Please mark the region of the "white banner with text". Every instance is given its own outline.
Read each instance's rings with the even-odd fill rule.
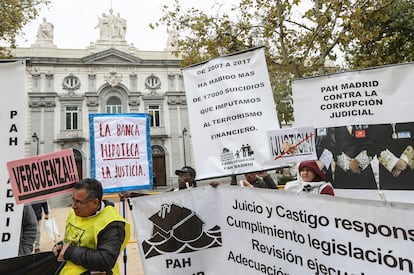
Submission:
[[[310,78],[296,80],[292,82],[292,88],[294,107],[295,126],[312,126],[316,128],[363,124],[374,124],[408,122],[413,121],[412,110],[412,89],[414,82],[414,63],[401,64],[358,71],[354,71]]]
[[[281,191],[256,188],[244,188],[229,186],[221,186],[214,188],[208,186],[194,189],[135,198],[131,199],[133,208],[132,213],[137,235],[138,246],[146,275],[165,274],[189,275],[254,274],[352,274],[356,275],[399,274],[412,274],[414,258],[412,252],[414,248],[414,205],[349,199],[319,195],[290,193]]]
[[[26,118],[25,112],[27,105],[25,89],[25,60],[21,60],[13,62],[0,63],[0,83],[2,100],[0,102],[0,114],[2,129],[0,136],[1,143],[0,148],[1,155],[0,160],[1,171],[0,176],[1,183],[0,216],[0,236],[1,240],[0,249],[0,259],[8,258],[17,256],[18,252],[23,205],[17,205],[14,199],[13,194],[8,175],[7,167],[6,163],[11,160],[24,157]]]
[[[217,177],[273,168],[267,146],[262,146],[266,141],[266,132],[270,130],[279,129],[279,125],[264,54],[264,48],[259,48],[252,50],[228,56],[219,57],[202,64],[193,66],[183,69],[183,73],[186,92],[197,175],[198,179]]]

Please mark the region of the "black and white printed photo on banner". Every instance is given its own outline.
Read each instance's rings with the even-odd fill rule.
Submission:
[[[292,85],[294,101],[295,126],[311,126],[315,127],[317,156],[325,165],[324,169],[336,189],[371,190],[380,190],[392,194],[398,194],[405,196],[401,190],[413,190],[414,186],[412,179],[414,175],[414,118],[412,114],[412,103],[409,99],[412,95],[414,64],[408,63],[357,71],[341,73],[325,76],[295,80]],[[352,192],[353,196],[359,192]],[[350,190],[344,190],[346,194]]]

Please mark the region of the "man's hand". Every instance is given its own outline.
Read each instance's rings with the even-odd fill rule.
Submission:
[[[65,252],[68,247],[68,245],[63,245],[63,243],[64,242],[60,241],[53,247],[52,251],[55,256],[56,256],[58,261],[64,261],[64,259],[63,257]]]
[[[360,174],[361,172],[361,168],[359,166],[359,161],[355,159],[350,159],[349,165],[349,169],[350,169],[352,173],[356,174]]]
[[[257,176],[261,178],[262,179],[268,175],[269,174],[265,171],[259,171],[261,172],[257,172]]]
[[[52,250],[53,254],[57,257],[59,254],[63,246],[63,242],[61,241],[57,243],[53,246]]]
[[[64,261],[64,254],[66,250],[69,246],[67,245],[63,245],[63,246],[57,258],[58,261]]]
[[[211,186],[215,188],[221,184],[217,181],[212,181],[208,184]]]
[[[239,183],[240,186],[245,187],[253,187],[252,183],[251,185],[247,180],[240,180]]]

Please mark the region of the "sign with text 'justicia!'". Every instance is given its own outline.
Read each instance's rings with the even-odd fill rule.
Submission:
[[[280,166],[293,163],[298,163],[305,160],[313,160],[317,159],[316,152],[315,141],[314,128],[310,127],[299,127],[297,128],[288,128],[271,131],[268,131],[268,141],[271,157],[273,159],[274,163],[280,165]]]
[[[101,181],[105,192],[118,192],[139,189],[147,189],[152,188],[152,162],[149,125],[149,114],[89,114],[90,123],[91,149],[91,173],[93,177]]]
[[[264,48],[256,48],[230,55],[218,57],[205,63],[199,64],[183,69],[183,73],[191,128],[191,133],[198,179],[217,177],[274,168],[268,152],[268,147],[264,145],[266,141],[266,131],[270,130],[279,129],[279,125],[277,115],[264,54]]]

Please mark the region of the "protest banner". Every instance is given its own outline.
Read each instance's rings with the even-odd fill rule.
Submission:
[[[411,88],[414,83],[412,76],[414,72],[414,63],[406,63],[387,66],[321,76],[317,77],[294,80],[292,85],[295,119],[294,126],[312,126],[316,128],[316,139],[317,155],[323,162],[328,173],[326,178],[333,183],[337,195],[356,198],[377,199],[388,199],[403,202],[411,202],[412,200],[405,190],[413,190],[412,178],[414,177],[414,125],[411,113]]]
[[[341,73],[315,77],[299,79],[292,81],[292,88],[294,112],[294,127],[300,127],[312,126],[316,128],[364,124],[374,124],[408,122],[413,122],[411,101],[413,84],[414,62],[395,65]]]
[[[186,92],[197,175],[197,179],[202,179],[242,173],[273,168],[272,163],[269,157],[268,147],[262,145],[266,142],[266,131],[280,128],[278,121],[263,49],[262,47],[230,55],[218,57],[207,62],[182,69]]]
[[[11,258],[0,260],[0,274],[33,274],[50,275],[54,275],[58,274],[63,267],[66,261],[57,261],[52,251],[48,252],[44,252],[32,254]]]
[[[412,251],[414,247],[414,206],[410,204],[391,203],[363,200],[358,200],[302,193],[300,194],[256,188],[240,188],[229,186],[219,186],[218,188],[204,187],[152,196],[132,198],[132,213],[137,234],[138,246],[146,275],[159,274],[176,275],[189,274],[270,274],[274,275],[287,274],[352,274],[356,275],[399,274],[410,274],[414,272]]]
[[[298,128],[289,128],[271,131],[268,131],[268,140],[270,149],[271,157],[273,160],[275,165],[284,165],[293,163],[297,163],[306,160],[315,160],[316,156],[315,139],[314,128],[310,127],[302,127]]]
[[[59,151],[25,158],[8,162],[7,166],[11,184],[16,203],[27,203],[49,198],[61,194],[67,193],[71,191],[75,182],[79,181],[76,165],[72,148]]]
[[[1,151],[0,162],[1,171],[0,176],[0,188],[1,192],[0,205],[0,236],[1,240],[0,253],[0,259],[17,256],[19,244],[21,222],[23,209],[23,205],[17,205],[15,202],[7,171],[6,163],[13,158],[20,158],[24,157],[25,130],[26,128],[26,111],[27,102],[25,90],[25,61],[20,60],[14,62],[0,63],[0,77],[1,95],[4,100],[0,101],[0,117],[2,121],[2,130],[0,134],[1,145],[0,146]]]
[[[92,177],[98,179],[102,184],[105,192],[109,193],[140,189],[148,189],[152,188],[152,161],[149,125],[149,114],[89,114],[90,128],[91,152],[91,173]]]

